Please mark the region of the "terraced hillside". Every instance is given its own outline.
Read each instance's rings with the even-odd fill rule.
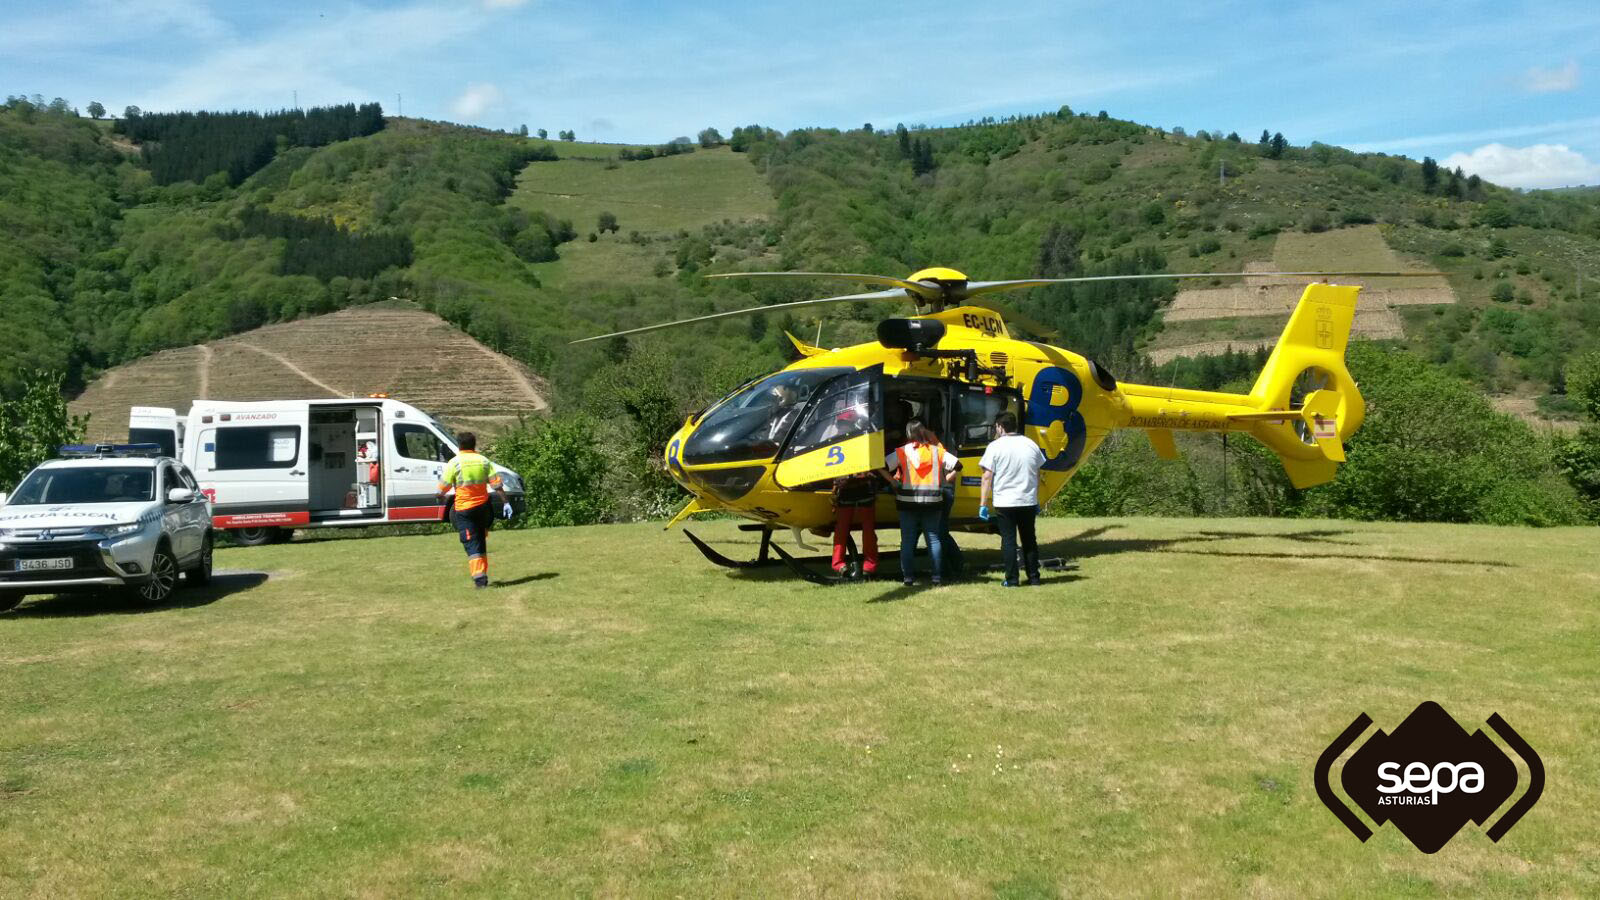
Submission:
[[[1246,277],[1237,285],[1182,289],[1163,315],[1164,329],[1149,349],[1152,359],[1159,364],[1177,357],[1221,353],[1230,347],[1242,351],[1273,343],[1302,292],[1304,280],[1264,276]],[[1362,226],[1321,233],[1284,232],[1276,239],[1271,260],[1246,263],[1243,271],[1427,271],[1428,267],[1402,258],[1388,246],[1378,226]],[[1359,284],[1364,288],[1352,331],[1358,337],[1399,339],[1405,336],[1404,323],[1394,307],[1455,304],[1456,295],[1444,278],[1336,278],[1341,283]]]
[[[194,399],[245,400],[365,396],[378,391],[416,405],[456,425],[492,432],[548,408],[548,388],[542,380],[513,359],[493,351],[431,313],[412,308],[358,307],[314,318],[272,325],[206,344],[170,350],[107,371],[71,403],[74,413],[90,413],[89,437],[96,440],[125,437],[128,407],[135,405],[169,406],[184,411]]]

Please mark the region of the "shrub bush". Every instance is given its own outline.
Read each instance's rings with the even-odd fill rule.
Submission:
[[[526,493],[526,511],[509,527],[581,525],[601,522],[607,515],[603,486],[606,475],[606,460],[598,448],[594,423],[589,417],[579,414],[532,421],[522,420],[517,428],[499,437],[488,451],[493,458],[522,476]]]

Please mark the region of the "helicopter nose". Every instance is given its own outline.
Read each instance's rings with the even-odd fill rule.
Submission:
[[[698,493],[708,493],[724,502],[731,503],[746,497],[767,472],[767,465],[754,465],[684,470],[681,481],[685,486]]]

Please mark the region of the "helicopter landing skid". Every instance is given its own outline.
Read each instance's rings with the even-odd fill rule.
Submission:
[[[778,549],[771,543],[771,530],[763,530],[760,548],[756,559],[743,561],[734,560],[720,553],[685,528],[683,532],[708,561],[725,568],[740,569],[761,568],[778,566],[784,564],[779,560],[769,558],[769,550]]]
[[[1075,571],[1080,567],[1076,560],[1063,557],[1040,558],[1039,565],[1041,570],[1060,571]],[[1006,569],[1004,563],[993,563],[986,567],[987,572],[1002,572]]]
[[[777,554],[783,563],[797,576],[810,583],[822,586],[829,586],[859,579],[852,579],[846,576],[830,572],[826,574],[819,572],[807,565],[805,561],[792,556],[777,545],[773,545],[771,549]]]

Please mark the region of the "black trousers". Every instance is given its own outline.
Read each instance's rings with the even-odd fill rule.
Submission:
[[[1001,539],[1001,550],[1005,566],[1005,580],[1012,583],[1018,583],[1018,538],[1020,534],[1023,559],[1030,583],[1040,580],[1039,555],[1035,527],[1038,509],[1034,506],[1005,508],[997,507],[993,510],[996,526]]]
[[[940,528],[940,536],[943,568],[945,574],[953,578],[964,575],[964,557],[960,548],[949,530],[949,521],[954,502],[954,492],[947,490],[941,507]]]
[[[493,524],[493,512],[491,504],[487,502],[466,511],[453,511],[453,522],[469,559],[469,573],[475,580],[487,578],[487,536]]]

